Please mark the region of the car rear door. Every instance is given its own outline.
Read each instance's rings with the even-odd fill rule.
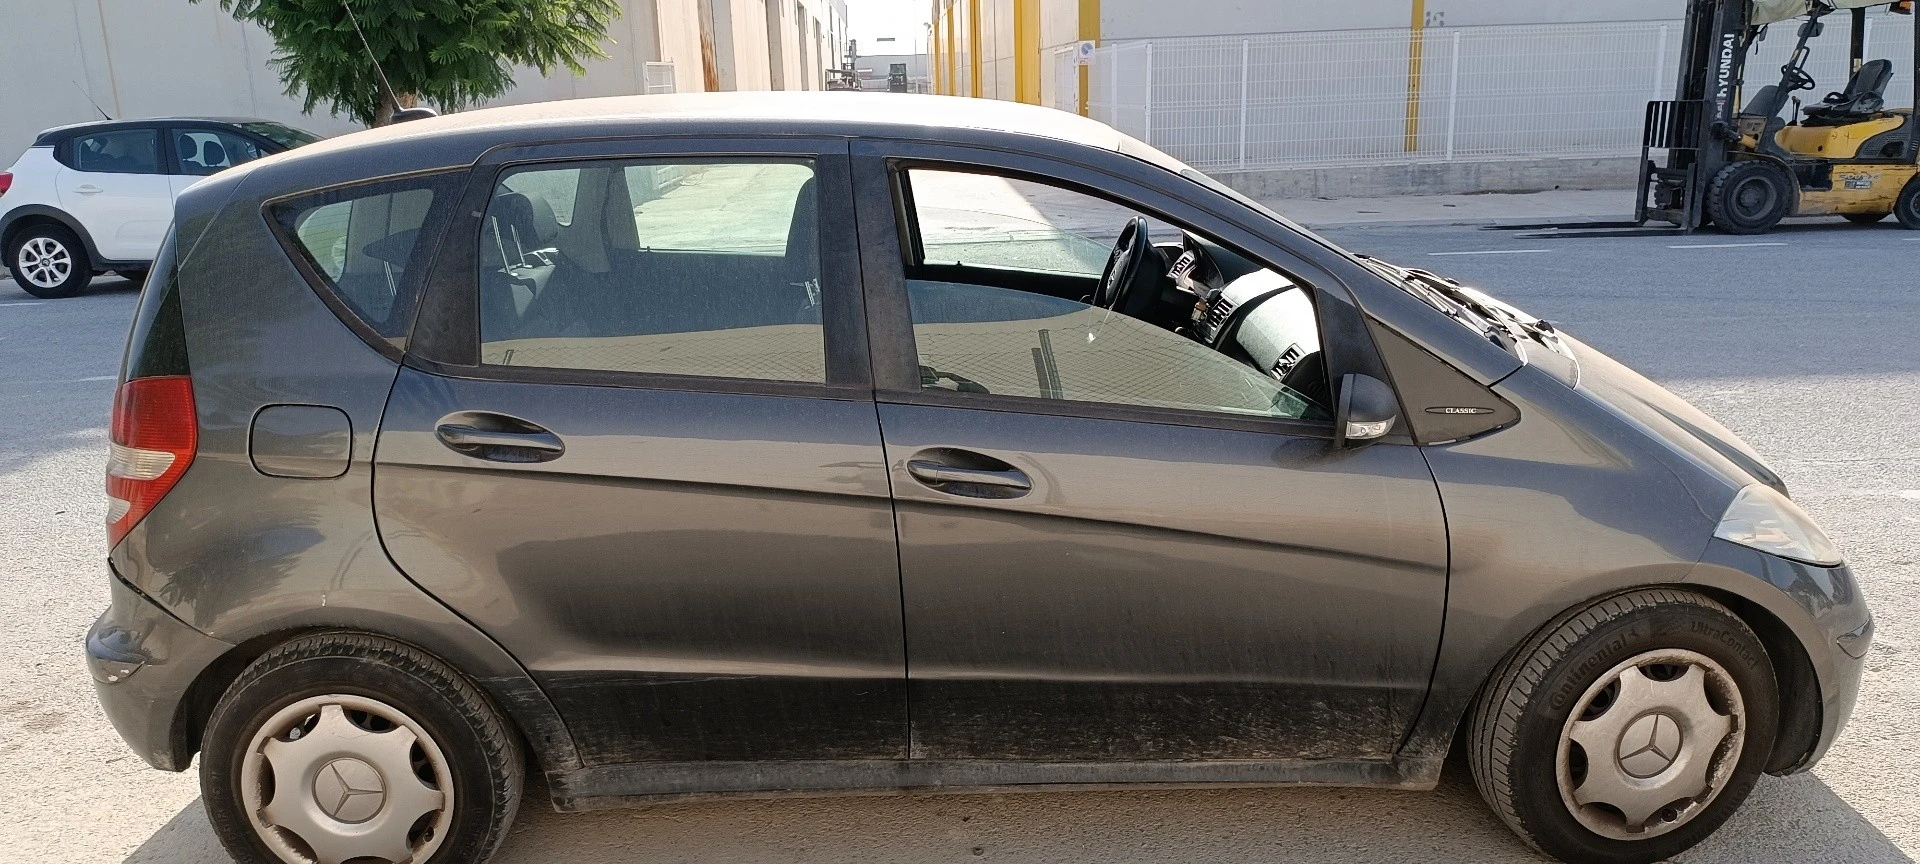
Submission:
[[[855,145],[880,417],[895,496],[907,638],[913,753],[915,758],[1071,762],[1233,763],[1248,760],[1386,760],[1395,752],[1424,699],[1446,602],[1447,541],[1437,489],[1420,453],[1404,435],[1353,450],[1336,447],[1326,414],[1292,409],[1266,416],[1216,395],[1263,376],[1181,334],[1073,301],[996,287],[994,282],[1048,290],[1055,278],[965,267],[970,260],[1075,261],[1076,251],[1038,249],[1017,222],[1003,232],[965,224],[944,238],[925,237],[927,213],[945,208],[1070,223],[1076,200],[1098,198],[1260,253],[1277,279],[1297,280],[1314,289],[1328,369],[1386,376],[1351,301],[1335,279],[1265,240],[1122,176],[1031,156],[913,143],[878,142]],[[911,177],[919,170],[945,172],[960,201],[934,201]],[[1011,179],[1048,187],[1020,201],[994,201]],[[1088,767],[1084,780],[1149,776]],[[968,171],[980,175],[968,190],[949,178]],[[981,246],[1008,237],[1004,255]]]
[[[459,212],[474,217],[448,236],[379,434],[375,497],[385,547],[408,575],[514,652],[551,696],[589,764],[904,757],[904,664],[893,519],[869,378],[845,143],[786,138],[775,142],[664,140],[538,146],[497,152],[481,167]]]
[[[164,169],[165,152],[159,128],[109,129],[80,135],[61,144],[55,155],[61,163],[56,179],[60,206],[87,230],[100,257],[112,261],[151,261],[155,256],[172,217],[173,190]]]

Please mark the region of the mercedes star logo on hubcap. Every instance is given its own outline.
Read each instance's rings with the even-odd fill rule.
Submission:
[[[337,759],[323,767],[315,778],[313,792],[315,800],[322,811],[337,821],[351,824],[365,822],[379,813],[385,802],[385,784],[379,773],[370,765],[357,759],[347,757]]]
[[[1680,727],[1672,717],[1663,713],[1650,713],[1632,722],[1622,734],[1618,745],[1617,756],[1621,768],[1630,776],[1643,779],[1658,775],[1672,765],[1680,753],[1682,738]]]

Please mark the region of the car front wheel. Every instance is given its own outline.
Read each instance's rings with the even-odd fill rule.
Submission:
[[[64,298],[78,293],[91,281],[92,265],[84,247],[73,233],[62,226],[52,225],[35,225],[22,230],[6,248],[6,263],[17,284],[31,295],[45,299]]]
[[[296,639],[273,649],[249,665],[214,708],[203,741],[200,782],[210,821],[227,851],[243,864],[313,864],[317,862],[444,864],[487,861],[506,835],[523,790],[523,758],[518,739],[483,694],[456,672],[416,649],[380,638],[356,634],[326,633]]]
[[[1512,655],[1482,693],[1470,726],[1470,763],[1479,789],[1501,820],[1537,849],[1567,862],[1621,864],[1661,861],[1692,847],[1722,824],[1748,795],[1770,753],[1777,721],[1777,686],[1765,648],[1740,618],[1712,599],[1685,590],[1649,589],[1618,595],[1559,617]]]

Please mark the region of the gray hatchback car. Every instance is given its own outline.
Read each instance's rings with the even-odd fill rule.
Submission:
[[[1762,774],[1806,771],[1847,723],[1873,626],[1843,557],[1752,450],[1694,408],[1548,323],[1443,277],[1349,254],[1145,145],[1089,120],[1030,106],[940,97],[716,94],[577,101],[462,113],[343,137],[225,171],[188,190],[140,302],[113,411],[109,482],[112,604],[85,641],[99,697],[120,733],[154,767],[183,771],[198,752],[206,812],[241,862],[480,862],[493,854],[528,788],[568,811],[689,796],[1205,784],[1346,784],[1430,789],[1458,741],[1492,810],[1533,847],[1570,862],[1649,862],[1680,852],[1721,825]]]

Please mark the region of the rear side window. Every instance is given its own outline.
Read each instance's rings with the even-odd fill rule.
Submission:
[[[70,141],[65,149],[63,162],[78,171],[96,173],[139,174],[161,174],[159,129],[131,129],[102,132],[80,136]]]
[[[452,174],[338,189],[274,203],[269,210],[282,243],[303,267],[304,274],[337,309],[384,340],[396,345],[409,327],[430,250],[426,248],[454,191]]]
[[[501,179],[486,210],[480,242],[479,300],[482,362],[487,365],[618,372],[819,384],[827,380],[820,277],[818,207],[814,165],[805,159],[744,158],[720,160],[595,162],[514,170]]]

